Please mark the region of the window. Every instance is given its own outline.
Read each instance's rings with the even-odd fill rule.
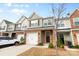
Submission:
[[[74,18],[73,21],[75,26],[79,26],[79,18]]]
[[[62,24],[58,24],[58,27],[64,27],[66,25]]]
[[[0,30],[5,30],[5,26],[1,26],[3,27],[0,27]]]
[[[52,25],[52,24],[51,20],[43,20],[43,24],[44,26],[51,25]]]
[[[31,21],[31,27],[35,27],[38,26],[38,20],[35,20]]]
[[[16,24],[16,27],[21,27],[21,24]]]
[[[22,28],[27,28],[26,24],[25,26],[22,26]]]
[[[52,23],[49,19],[48,21],[48,25],[51,25]]]

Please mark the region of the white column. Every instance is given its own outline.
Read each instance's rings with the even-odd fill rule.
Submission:
[[[72,45],[74,45],[73,35],[72,30],[71,28],[70,33],[71,39],[72,41]]]

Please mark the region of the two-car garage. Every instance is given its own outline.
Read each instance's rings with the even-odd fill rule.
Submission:
[[[34,45],[38,44],[38,32],[28,32],[26,36],[26,44],[30,44]]]

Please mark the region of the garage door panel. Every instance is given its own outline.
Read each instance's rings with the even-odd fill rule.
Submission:
[[[26,40],[27,44],[33,44],[34,45],[38,43],[38,33],[36,32],[32,32],[34,33],[27,33],[26,39],[27,38]]]

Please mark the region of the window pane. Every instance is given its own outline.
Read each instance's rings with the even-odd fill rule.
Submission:
[[[79,25],[79,22],[75,22],[75,26]]]

